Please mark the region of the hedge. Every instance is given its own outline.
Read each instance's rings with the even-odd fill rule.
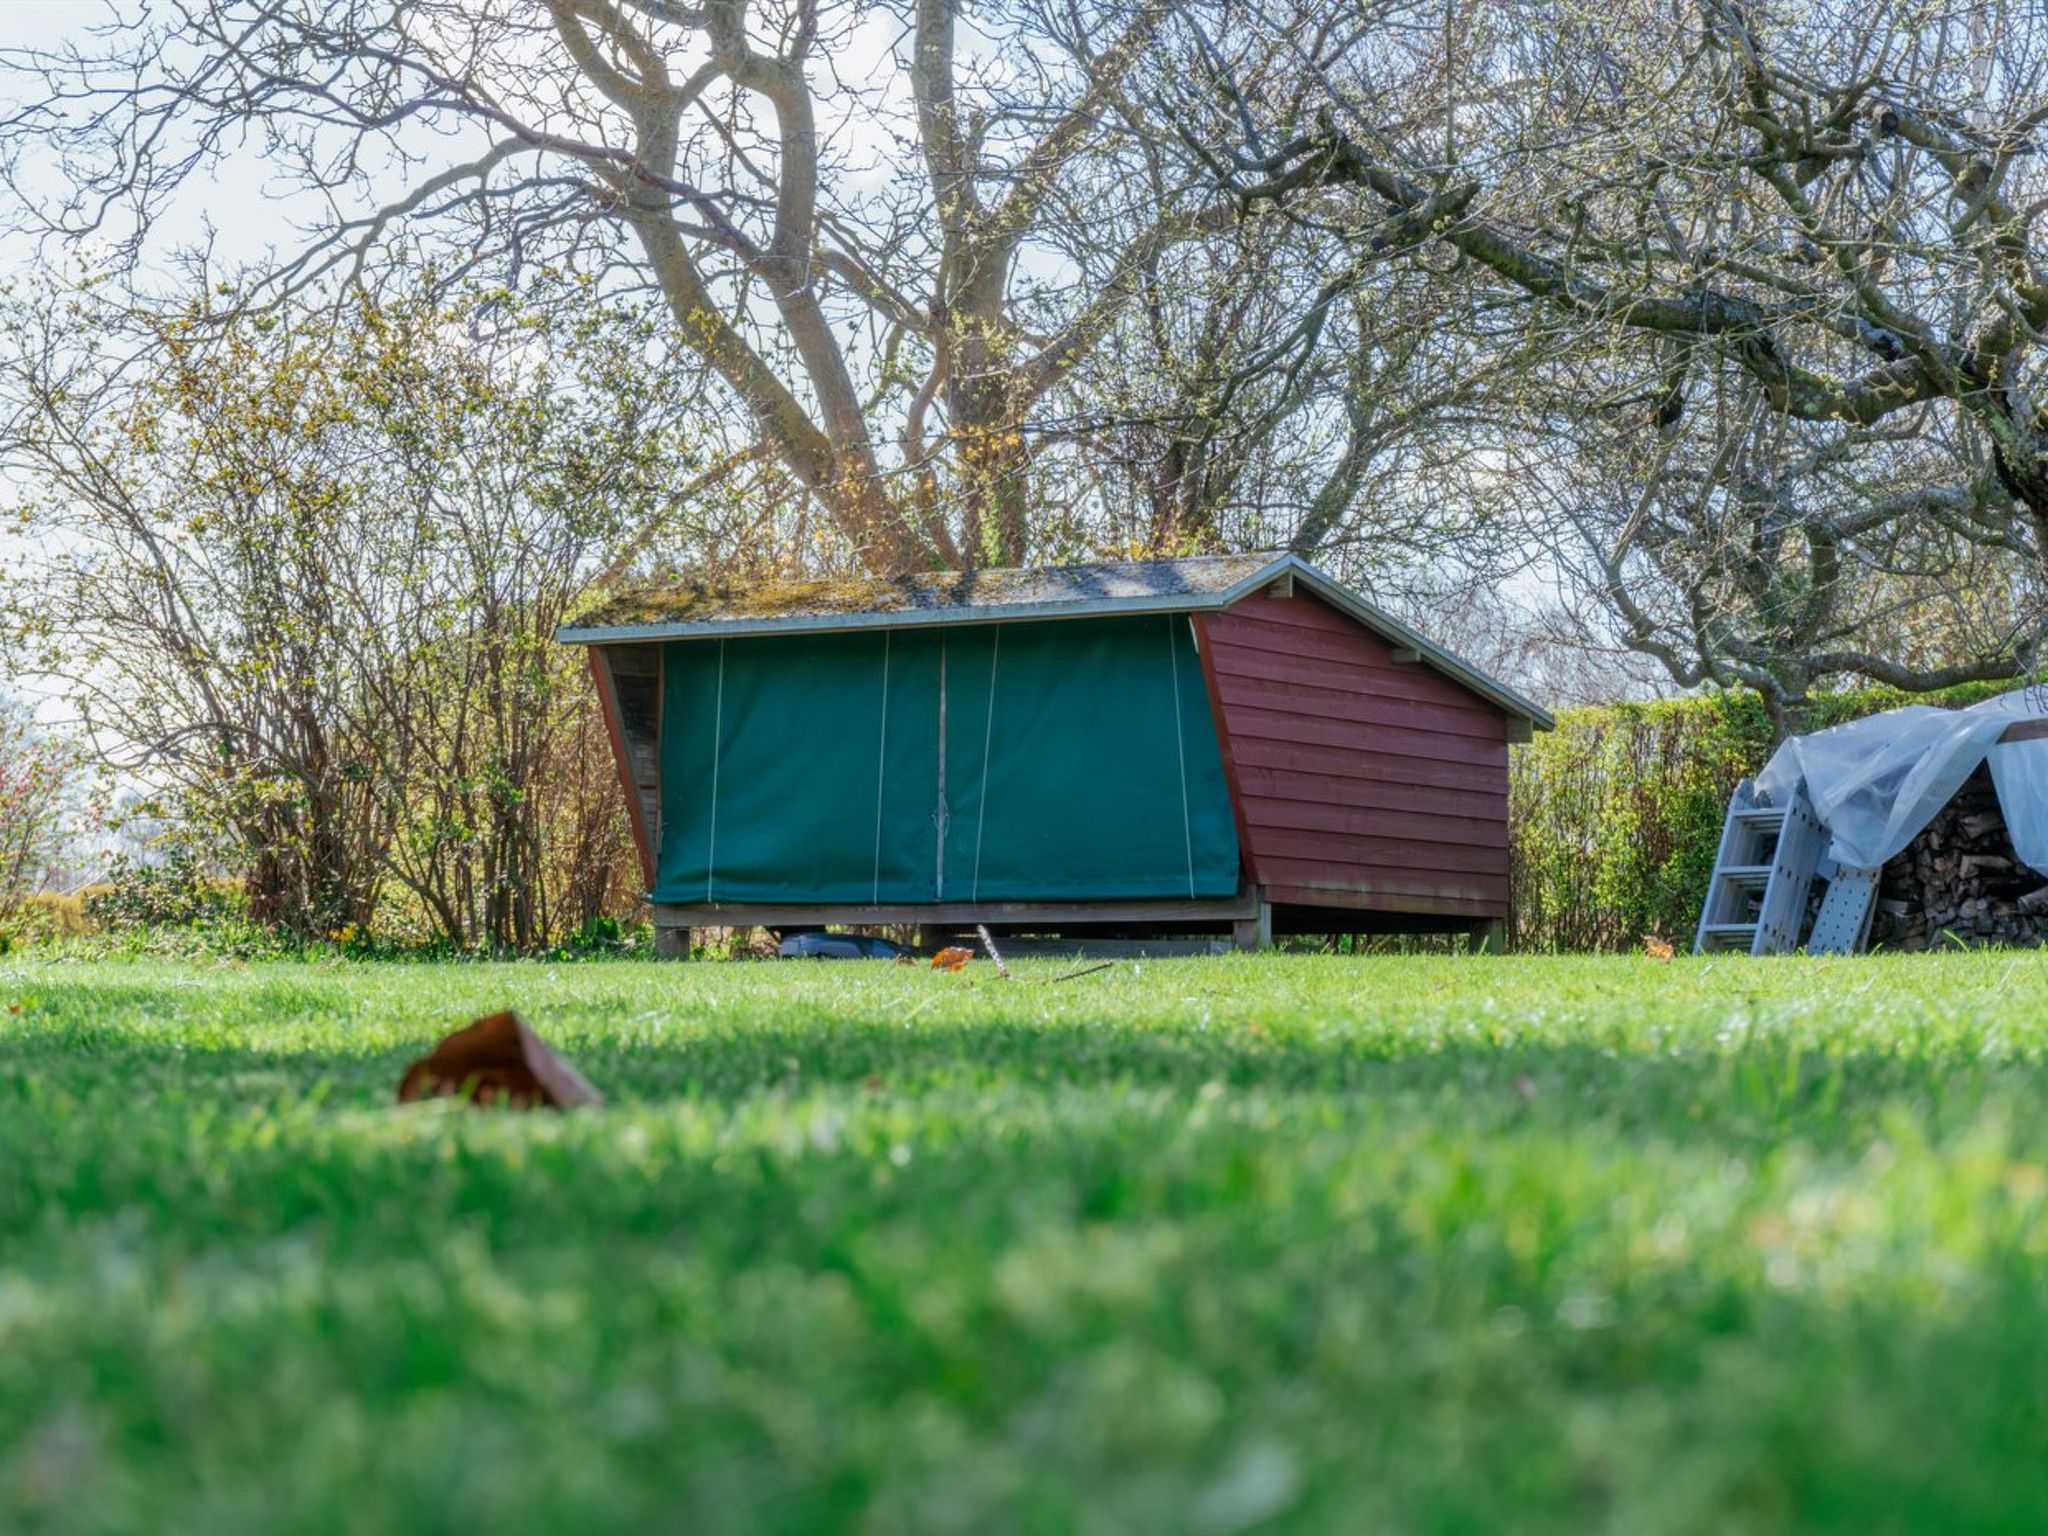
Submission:
[[[1726,804],[1737,782],[1758,772],[1771,754],[1771,730],[1760,699],[1746,692],[1724,692],[1656,702],[1578,709],[1560,713],[1555,730],[1514,751],[1510,787],[1512,941],[1518,948],[1543,951],[1627,949],[1653,936],[1689,944],[1716,852]],[[2016,685],[1980,684],[1917,697],[1878,687],[1816,697],[1809,718],[1816,729],[1914,702],[1961,708]]]

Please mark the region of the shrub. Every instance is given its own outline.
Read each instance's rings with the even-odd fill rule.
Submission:
[[[13,918],[13,937],[24,942],[40,942],[56,939],[75,939],[85,936],[92,927],[85,910],[85,893],[65,893],[46,891],[29,896],[16,911]]]
[[[234,884],[212,877],[189,851],[177,850],[160,863],[142,864],[122,854],[113,857],[105,882],[88,892],[84,901],[85,916],[95,926],[110,931],[139,927],[185,927],[214,925],[240,916],[243,902]]]
[[[0,934],[17,928],[22,907],[51,874],[64,841],[68,819],[74,807],[80,773],[79,758],[69,746],[39,731],[24,712],[0,701]]]

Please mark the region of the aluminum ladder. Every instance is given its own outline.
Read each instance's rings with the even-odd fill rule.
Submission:
[[[1828,883],[1805,948],[1811,953],[1853,953],[1865,945],[1875,908],[1880,869],[1839,866],[1826,852],[1831,837],[1802,791],[1787,806],[1771,805],[1758,795],[1752,781],[1744,779],[1731,798],[1696,937],[1695,952],[1732,951],[1758,955],[1791,952],[1799,948],[1815,879]]]

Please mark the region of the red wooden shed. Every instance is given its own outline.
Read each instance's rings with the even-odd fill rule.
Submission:
[[[590,648],[660,932],[677,949],[691,927],[988,923],[999,931],[1162,933],[1228,929],[1247,947],[1280,932],[1464,931],[1496,944],[1508,913],[1508,747],[1552,723],[1541,708],[1430,642],[1299,557],[1282,553],[733,587],[682,586],[618,594],[560,634]]]

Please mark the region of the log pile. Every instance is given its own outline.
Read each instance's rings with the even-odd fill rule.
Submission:
[[[1958,941],[1969,948],[1984,945],[2040,946],[2048,943],[2048,879],[2017,859],[1987,766],[1980,766],[1959,792],[1909,846],[1883,868],[1869,947],[1917,951]]]

